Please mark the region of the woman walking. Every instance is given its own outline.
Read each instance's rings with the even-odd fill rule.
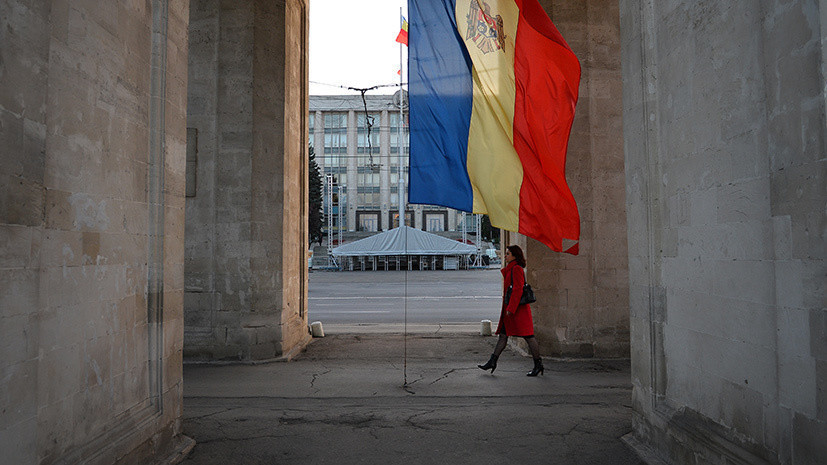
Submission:
[[[504,280],[503,301],[500,317],[496,333],[500,336],[493,353],[487,363],[477,366],[484,370],[490,370],[492,374],[497,366],[498,357],[505,348],[509,336],[520,336],[526,340],[534,360],[534,367],[527,375],[532,377],[545,372],[540,356],[538,344],[534,336],[533,321],[529,303],[520,305],[525,279],[524,268],[526,263],[522,249],[516,245],[506,247],[505,259],[506,265],[501,271]]]

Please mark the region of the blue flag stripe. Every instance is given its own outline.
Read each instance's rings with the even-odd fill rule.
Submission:
[[[409,202],[438,205],[471,212],[473,205],[473,193],[466,165],[469,131],[473,100],[472,63],[456,28],[455,0],[409,0],[409,93],[410,115],[410,165]]]

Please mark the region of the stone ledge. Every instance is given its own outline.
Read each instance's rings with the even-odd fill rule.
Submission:
[[[624,437],[624,441],[636,451],[650,452],[653,457],[667,456],[665,464],[674,463],[704,465],[773,465],[778,463],[772,451],[760,445],[746,441],[734,431],[690,409],[685,408],[677,411],[664,411],[660,409],[650,412],[651,417],[643,417],[638,411],[633,414],[633,430],[634,442]],[[656,464],[665,462],[656,462],[646,462]]]
[[[194,448],[196,444],[195,440],[182,434],[176,439],[176,448],[167,458],[160,462],[161,465],[176,465],[184,461]]]
[[[631,432],[621,437],[621,439],[642,461],[648,465],[670,465],[669,462],[665,461],[658,456],[655,450],[639,440],[636,436],[634,432]]]

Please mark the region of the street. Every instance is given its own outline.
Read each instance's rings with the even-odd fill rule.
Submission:
[[[406,309],[408,323],[430,324],[449,323],[477,323],[482,319],[498,320],[500,310],[502,277],[498,269],[483,270],[431,271],[369,271],[333,272],[315,271],[310,274],[308,317],[310,321],[320,321],[326,324],[383,324],[404,322]]]

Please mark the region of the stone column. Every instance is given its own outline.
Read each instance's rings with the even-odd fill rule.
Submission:
[[[625,207],[625,187],[622,136],[620,29],[618,4],[609,2],[562,0],[540,0],[543,6],[580,60],[581,66],[581,82],[578,102],[567,155],[567,180],[577,203],[581,219],[580,255],[576,256],[553,252],[544,245],[531,239],[526,239],[527,278],[536,291],[538,301],[533,306],[538,340],[544,353],[559,355],[611,357],[629,357],[628,279]]]
[[[296,220],[306,218],[307,174],[306,6],[300,1],[274,2],[262,0],[193,0],[193,17],[190,79],[194,84],[189,101],[207,103],[190,108],[188,125],[199,130],[206,145],[199,148],[199,178],[214,179],[188,201],[186,283],[186,355],[194,359],[262,360],[291,355],[308,341],[306,309],[306,222]]]
[[[187,28],[188,2],[149,1],[132,4],[114,2],[70,3],[8,0],[0,3],[0,183],[0,400],[0,449],[3,463],[156,463],[192,443],[181,436],[183,249]]]

